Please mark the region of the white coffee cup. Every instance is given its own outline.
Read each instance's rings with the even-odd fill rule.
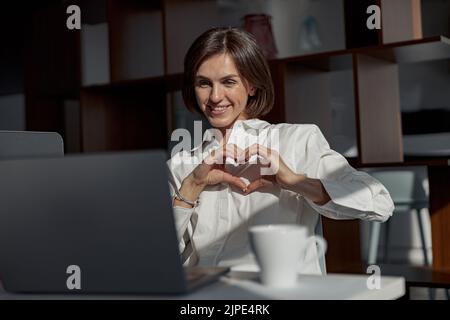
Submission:
[[[262,284],[272,287],[291,287],[296,285],[299,270],[305,267],[317,258],[313,256],[305,260],[306,250],[312,242],[317,243],[318,253],[319,257],[325,254],[327,247],[325,239],[319,236],[312,236],[308,237],[308,232],[305,226],[290,224],[283,224],[275,225],[262,225],[254,226],[249,228],[249,234],[250,244],[260,268],[260,277]]]

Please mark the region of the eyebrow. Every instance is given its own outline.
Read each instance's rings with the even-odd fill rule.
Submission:
[[[234,78],[239,78],[239,76],[234,74],[229,74],[231,75],[227,75],[221,78],[220,80],[224,80]],[[197,75],[196,77],[197,81],[199,79],[211,80],[207,77],[202,75]]]

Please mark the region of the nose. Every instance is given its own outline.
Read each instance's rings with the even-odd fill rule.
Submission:
[[[210,95],[209,99],[210,101],[211,102],[215,104],[219,103],[223,98],[224,96],[224,92],[220,85],[213,85]]]

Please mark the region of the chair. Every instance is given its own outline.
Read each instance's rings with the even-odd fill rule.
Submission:
[[[427,210],[429,205],[427,193],[422,182],[426,178],[425,174],[420,175],[420,171],[411,168],[407,169],[378,169],[368,172],[375,178],[383,184],[389,191],[395,206],[394,214],[402,212],[409,212],[413,211],[416,214],[419,227],[420,236],[424,262],[425,267],[431,265],[428,255],[425,233],[425,223],[421,214],[421,210],[427,208]],[[369,265],[376,264],[378,255],[379,240],[381,228],[381,223],[372,221],[370,231],[369,248],[367,261]],[[388,264],[388,256],[390,229],[390,219],[385,224],[384,255],[384,262]],[[429,288],[429,298],[434,301],[436,294],[434,288]],[[450,291],[446,290],[447,299],[450,298]]]
[[[59,157],[64,155],[64,145],[62,137],[58,133],[52,132],[15,131],[4,131],[0,130],[0,160],[17,159],[43,157]]]
[[[315,228],[315,235],[317,235],[323,237],[323,233],[322,220],[321,215],[319,215],[318,221]],[[325,256],[323,255],[322,254],[319,258],[319,264],[322,274],[325,275],[327,274],[326,263]]]
[[[370,174],[384,185],[389,191],[395,206],[394,214],[402,212],[407,212],[414,211],[417,216],[418,221],[424,261],[424,265],[430,265],[430,260],[428,256],[425,234],[425,225],[421,213],[421,209],[428,208],[428,197],[422,184],[422,180],[418,171],[411,169],[381,169],[379,170],[370,171]],[[369,244],[368,261],[369,264],[375,264],[377,260],[380,232],[381,228],[381,224],[377,222],[372,222],[371,227]],[[387,264],[388,259],[388,248],[390,232],[390,219],[385,224],[384,259]]]

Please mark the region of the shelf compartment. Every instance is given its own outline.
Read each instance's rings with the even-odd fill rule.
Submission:
[[[65,7],[61,4],[52,7],[44,8],[36,11],[27,25],[26,36],[29,39],[25,45],[25,91],[33,95],[53,97],[68,96],[74,97],[78,95],[78,90],[80,86],[80,61],[78,53],[80,50],[80,32],[77,30],[70,30],[62,26],[66,26],[66,18]]]
[[[84,86],[100,84],[106,84],[110,82],[109,36],[108,25],[106,22],[93,25],[86,24],[82,26],[81,35],[81,69],[82,85]]]
[[[110,0],[107,7],[110,36],[111,81],[116,81],[146,78],[164,75],[163,23],[163,18],[162,5],[160,1],[144,1],[134,0],[130,1]]]
[[[390,43],[414,39],[418,39],[422,38],[421,0],[399,0],[395,1],[389,0],[380,0],[380,5],[382,13],[382,29],[380,31],[383,43]]]
[[[302,56],[292,57],[281,59],[278,60],[289,65],[302,65],[309,68],[324,71],[331,71],[348,70],[352,69],[352,58],[351,51],[347,50],[340,50],[326,53],[321,53]]]
[[[347,70],[328,68],[317,68],[317,65],[312,66],[307,64],[297,63],[290,63],[285,67],[284,88],[285,115],[288,123],[316,124],[319,127],[333,149],[339,152],[346,152],[348,145],[356,145],[356,127],[345,123],[355,123],[355,116],[354,76],[351,68]],[[351,61],[351,56],[346,57],[342,56],[348,59]]]
[[[110,91],[135,89],[139,89],[147,90],[151,88],[157,87],[158,89],[168,93],[176,91],[181,90],[182,86],[182,74],[174,74],[170,75],[153,77],[131,80],[125,80],[117,81],[110,83],[106,84],[90,85],[82,88],[86,90],[101,91],[106,92]]]
[[[314,54],[295,56],[276,60],[287,63],[298,63],[325,70],[330,70],[351,68],[351,64],[347,63],[349,55],[358,54],[362,54],[367,55],[397,63],[412,63],[446,59],[450,59],[450,38],[443,36],[434,36],[417,40],[413,40],[400,42],[377,46],[373,46],[333,51],[325,52]]]
[[[167,118],[165,92],[156,88],[144,91],[134,88],[128,88],[125,90],[106,92],[99,90],[82,90],[81,96],[82,152],[112,151],[146,149],[167,149],[167,121],[163,120]]]
[[[354,51],[356,52],[376,57],[400,64],[407,63],[414,63],[437,60],[450,59],[450,39],[444,36],[436,36],[418,40],[414,40],[395,43],[375,47],[361,48]]]
[[[171,74],[183,72],[183,67],[184,57],[189,47],[198,36],[205,31],[213,27],[228,25],[232,26],[237,24],[234,17],[229,17],[221,8],[217,1],[206,0],[202,1],[190,0],[165,0],[164,5],[165,38],[167,65],[166,73]]]

